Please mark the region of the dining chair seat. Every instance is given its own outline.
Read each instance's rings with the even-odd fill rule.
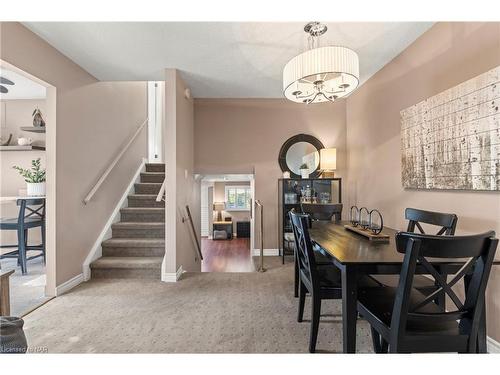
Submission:
[[[338,299],[342,298],[341,283],[341,274],[337,268],[331,264],[327,265],[317,267],[319,279],[320,294],[322,299]],[[374,288],[378,289],[379,285],[369,276],[362,276],[358,282],[359,287],[367,290]],[[307,281],[310,280],[310,276],[307,270],[301,270],[303,278],[301,278],[306,286],[312,288],[312,285]]]
[[[382,323],[380,327],[386,331],[387,336],[383,338],[389,340],[389,327],[391,323],[394,304],[397,292],[397,288],[389,287],[363,287],[358,290],[358,308],[361,314],[367,314],[368,312]],[[449,335],[459,335],[459,326],[457,321],[444,321],[436,322],[428,321],[424,322],[420,321],[414,321],[409,315],[406,328],[406,333],[410,335],[421,335],[427,333]],[[415,306],[425,299],[426,295],[413,288],[410,295],[409,300],[410,306]],[[435,303],[429,303],[418,311],[422,313],[437,314],[442,313],[442,309]]]
[[[424,294],[428,295],[434,292],[437,288],[434,282],[428,277],[421,275],[416,275],[413,280],[412,287]],[[399,281],[399,275],[372,275],[371,277],[381,284],[385,286],[393,288],[397,288]]]
[[[18,226],[18,218],[7,218],[5,219],[0,219],[0,229],[7,230],[17,230]],[[25,218],[24,222],[24,226],[25,228],[36,227],[41,226],[44,220],[42,220],[39,218],[33,217],[29,217],[31,218]]]

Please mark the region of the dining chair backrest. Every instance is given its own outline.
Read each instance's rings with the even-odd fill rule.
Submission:
[[[308,215],[290,211],[289,213],[295,240],[295,245],[299,269],[303,277],[307,279],[313,288],[319,287],[319,282],[313,249],[308,227]]]
[[[426,224],[441,227],[436,234],[440,235],[444,234],[449,235],[454,235],[458,219],[457,215],[453,214],[428,211],[412,208],[406,208],[405,213],[405,217],[408,222],[407,232],[414,232],[417,228],[421,234],[426,234],[421,224]]]
[[[312,220],[317,221],[331,221],[334,216],[336,222],[341,219],[341,215],[343,206],[341,203],[332,204],[310,203],[301,203],[301,209],[304,214],[308,214]]]
[[[398,252],[405,254],[392,315],[391,328],[395,326],[398,337],[404,336],[406,325],[410,321],[422,324],[440,322],[459,321],[462,333],[470,336],[468,345],[475,345],[488,278],[494,258],[498,242],[492,230],[483,234],[464,236],[429,235],[404,232],[396,233],[396,244]],[[412,283],[417,265],[423,268],[424,273],[428,274],[434,279],[437,289],[413,306],[409,306],[409,299],[412,288]],[[448,262],[457,262],[463,265],[455,275],[450,275],[449,279],[445,278],[436,269],[429,258],[443,258]],[[443,294],[449,297],[456,307],[451,311],[444,311],[440,313],[425,311],[439,294]],[[463,302],[451,288],[463,278],[468,285]]]
[[[23,198],[21,199],[17,199],[16,203],[18,207],[19,205],[18,223],[24,223],[28,219],[34,219],[42,221],[45,219],[45,198]]]

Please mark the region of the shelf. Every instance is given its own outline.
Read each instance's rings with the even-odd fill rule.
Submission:
[[[36,146],[32,145],[26,146],[13,145],[10,145],[6,146],[0,146],[0,151],[31,151],[40,150],[45,151],[45,147],[43,146]]]
[[[45,127],[21,127],[20,129],[24,131],[36,133],[45,133],[46,131]]]

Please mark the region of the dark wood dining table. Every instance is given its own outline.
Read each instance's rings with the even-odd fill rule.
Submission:
[[[357,299],[357,280],[364,275],[395,275],[400,273],[404,255],[396,251],[395,236],[396,230],[384,227],[383,233],[389,235],[389,242],[374,242],[361,235],[348,231],[344,226],[349,222],[324,222],[318,221],[313,223],[310,234],[314,246],[326,255],[331,257],[333,264],[341,270],[342,294],[343,353],[355,353],[356,347]],[[432,263],[443,276],[458,272],[463,263],[451,262],[445,259],[432,259]],[[483,321],[478,340],[478,352],[486,352],[486,336],[485,315],[483,312]],[[417,266],[416,273],[425,274],[425,268]],[[500,264],[497,260],[496,265]]]

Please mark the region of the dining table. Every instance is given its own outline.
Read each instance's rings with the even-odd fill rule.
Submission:
[[[315,250],[325,254],[341,272],[342,296],[342,319],[343,353],[356,353],[356,328],[358,316],[357,307],[357,282],[363,275],[400,275],[404,254],[398,252],[396,248],[395,237],[397,230],[385,227],[382,233],[388,235],[388,241],[374,241],[346,229],[345,226],[351,224],[346,221],[333,222],[315,221],[309,231]],[[441,275],[446,276],[458,272],[466,260],[460,262],[455,259],[449,260],[442,258],[432,258],[431,262]],[[486,353],[486,329],[485,312],[483,307],[482,322],[479,330],[478,345],[478,352]],[[421,266],[417,265],[415,273],[422,274],[429,273]],[[495,261],[494,265],[499,265],[500,261]]]

